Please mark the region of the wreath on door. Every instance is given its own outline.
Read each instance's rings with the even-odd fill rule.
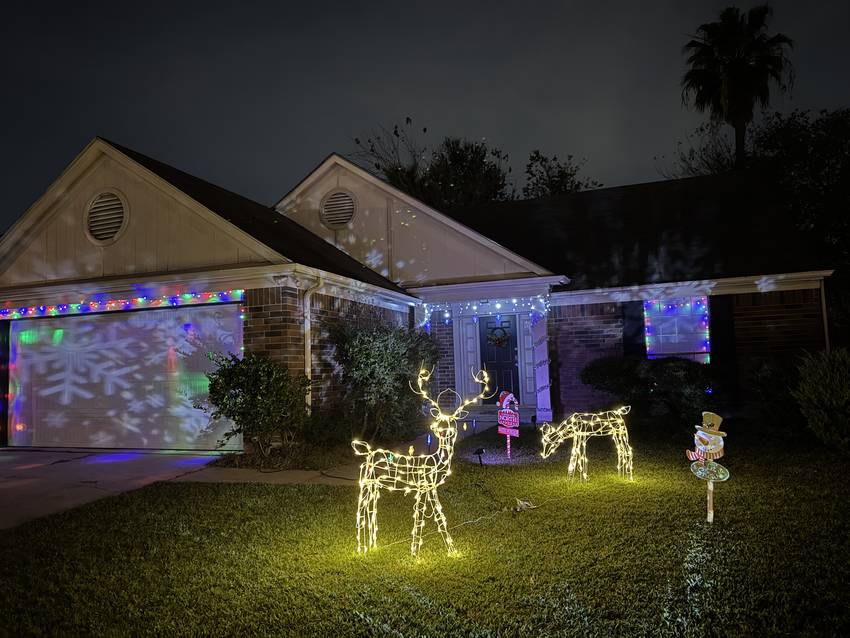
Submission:
[[[508,345],[510,337],[510,333],[506,328],[500,327],[496,327],[489,330],[487,337],[487,343],[492,346],[501,348]]]

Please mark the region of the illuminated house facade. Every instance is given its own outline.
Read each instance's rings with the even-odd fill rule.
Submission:
[[[822,347],[827,337],[822,288],[828,274],[774,211],[732,178],[698,178],[599,190],[544,200],[499,203],[454,215],[431,209],[335,154],[325,160],[271,209],[131,150],[95,138],[0,241],[0,350],[5,360],[0,383],[10,389],[3,407],[2,444],[17,446],[212,449],[221,434],[192,403],[204,388],[208,351],[259,351],[314,379],[313,405],[339,393],[327,326],[361,306],[375,307],[399,325],[423,325],[441,344],[436,384],[475,395],[470,370],[485,366],[499,388],[512,390],[521,402],[523,419],[547,420],[566,411],[602,408],[607,400],[579,382],[579,372],[588,361],[604,355],[683,356],[725,367],[734,376],[738,360]],[[495,408],[480,406],[482,419]]]

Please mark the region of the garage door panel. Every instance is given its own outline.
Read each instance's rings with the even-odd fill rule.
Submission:
[[[45,318],[13,322],[11,332],[9,444],[23,446],[120,447],[163,449],[213,449],[231,424],[227,420],[211,424],[208,415],[193,406],[205,398],[208,385],[205,373],[213,368],[207,353],[241,351],[242,331],[239,306],[221,304],[82,316]],[[241,448],[241,441],[232,438],[228,448]]]

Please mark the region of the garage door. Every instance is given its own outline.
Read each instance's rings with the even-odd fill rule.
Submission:
[[[230,422],[211,423],[208,416],[193,405],[205,396],[208,385],[204,372],[211,370],[208,351],[240,353],[243,338],[239,304],[219,304],[13,321],[10,334],[9,443],[16,446],[143,448],[156,449],[214,449],[223,432],[229,429]],[[228,448],[241,448],[241,441],[233,438]]]

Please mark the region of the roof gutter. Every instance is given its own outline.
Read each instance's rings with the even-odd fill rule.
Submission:
[[[314,285],[304,291],[302,298],[304,337],[304,374],[311,383],[306,392],[306,407],[308,416],[312,411],[312,346],[311,323],[311,301],[313,294],[321,288],[324,284],[323,276],[319,275]]]
[[[758,275],[690,281],[669,282],[630,286],[561,291],[553,292],[550,297],[550,306],[565,306],[604,303],[617,303],[683,296],[703,295],[710,296],[734,294],[761,293],[789,290],[818,289],[824,279],[832,274],[834,270],[818,270],[801,272]]]

